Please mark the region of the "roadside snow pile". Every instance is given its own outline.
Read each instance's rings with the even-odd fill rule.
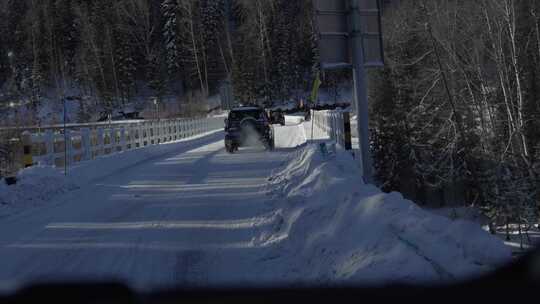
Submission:
[[[275,146],[278,148],[293,148],[297,147],[306,143],[306,136],[303,124],[299,124],[297,125],[277,126],[274,128],[275,140]]]
[[[254,241],[256,246],[268,247],[271,252],[265,257],[267,272],[284,274],[281,279],[297,283],[312,282],[327,284],[360,283],[364,284],[395,283],[445,282],[487,272],[511,260],[511,253],[501,240],[486,233],[478,225],[464,221],[454,221],[431,213],[406,200],[398,193],[385,194],[375,187],[363,184],[360,178],[361,174],[349,154],[343,151],[330,152],[324,156],[319,146],[309,145],[295,153],[286,167],[271,178],[269,188],[273,190],[275,208],[281,210],[282,220],[278,221]]]
[[[2,181],[0,181],[0,216],[5,216],[30,207],[34,207],[44,205],[56,196],[78,188],[76,184],[69,182],[59,170],[49,167],[32,167],[22,171],[17,175],[18,180],[16,185],[8,186]]]

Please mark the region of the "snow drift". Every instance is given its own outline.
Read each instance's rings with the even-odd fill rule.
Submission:
[[[30,207],[35,207],[43,205],[50,201],[56,196],[79,188],[77,184],[69,181],[60,170],[55,169],[51,167],[32,167],[21,171],[18,175],[18,181],[16,185],[8,186],[0,179],[0,217],[5,216]]]
[[[385,194],[373,186],[363,184],[360,173],[349,154],[338,150],[324,157],[317,145],[309,145],[293,154],[289,162],[270,178],[269,189],[274,197],[273,203],[279,211],[282,218],[253,241],[259,246],[269,247],[270,251],[266,257],[266,273],[281,273],[284,280],[299,283],[336,284],[351,283],[372,284],[397,282],[406,283],[445,282],[485,273],[511,260],[511,253],[498,238],[491,236],[474,223],[463,221],[452,221],[424,210],[396,193]]]

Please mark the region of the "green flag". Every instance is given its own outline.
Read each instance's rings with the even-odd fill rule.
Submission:
[[[311,97],[311,101],[313,104],[317,103],[318,99],[319,89],[322,83],[320,79],[320,74],[321,73],[317,72],[316,78],[314,82]]]

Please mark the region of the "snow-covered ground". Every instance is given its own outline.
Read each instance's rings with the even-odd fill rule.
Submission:
[[[479,274],[492,270],[510,260],[511,256],[510,250],[497,238],[483,231],[479,225],[465,221],[452,221],[447,218],[435,215],[406,200],[398,193],[385,194],[373,186],[364,185],[359,177],[360,173],[356,166],[351,166],[352,158],[343,150],[324,158],[316,145],[310,145],[294,153],[286,166],[272,176],[269,190],[274,196],[273,206],[283,218],[261,234],[258,245],[270,247],[268,269],[281,273],[284,280],[302,283],[316,282],[325,284],[402,282],[407,283],[430,282],[444,282]]]
[[[490,235],[473,223],[448,219],[423,210],[397,193],[384,194],[374,187],[362,184],[359,171],[348,154],[339,150],[324,156],[317,145],[305,145],[307,124],[288,120],[290,125],[276,128],[278,149],[271,153],[258,148],[242,148],[236,155],[224,152],[222,132],[207,135],[196,140],[144,149],[97,160],[73,169],[66,181],[59,173],[43,167],[23,171],[20,188],[0,188],[1,195],[13,204],[27,205],[18,212],[0,219],[0,281],[9,283],[48,280],[120,280],[142,290],[172,286],[289,284],[386,283],[392,281],[413,283],[425,281],[438,282],[457,279],[491,270],[510,259],[511,253],[502,241]],[[25,191],[38,194],[39,206],[29,207]],[[51,181],[47,188],[40,182]]]
[[[521,226],[521,235],[518,224],[510,224],[507,232],[505,224],[495,228],[495,235],[505,242],[503,243],[510,248],[514,257],[520,257],[534,249],[540,246],[540,227],[537,225],[533,225],[529,227]],[[485,231],[489,231],[489,222],[491,221],[476,208],[468,206],[470,207],[452,207],[432,209],[426,209],[438,215],[444,216],[452,220],[468,221],[476,224],[482,227]]]
[[[51,202],[55,196],[80,188],[77,183],[69,181],[59,170],[48,167],[35,167],[22,171],[18,176],[18,184],[11,186],[7,186],[4,181],[0,179],[0,221],[4,217],[27,209],[44,205]]]

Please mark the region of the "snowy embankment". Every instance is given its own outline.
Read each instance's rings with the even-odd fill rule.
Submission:
[[[4,181],[0,179],[0,217],[13,214],[31,207],[36,207],[48,204],[57,196],[82,187],[89,183],[102,179],[108,176],[133,167],[143,163],[183,149],[188,149],[219,140],[223,138],[222,131],[212,131],[205,134],[179,141],[146,147],[102,157],[91,161],[79,163],[69,169],[65,177],[63,169],[41,166],[31,167],[19,172],[17,185],[7,186]]]
[[[362,184],[359,172],[348,153],[339,150],[325,157],[317,146],[309,145],[293,153],[288,164],[270,178],[269,190],[274,197],[275,209],[280,210],[281,220],[263,232],[255,242],[258,246],[269,247],[264,273],[280,273],[283,280],[301,283],[305,282],[326,284],[343,283],[358,283],[369,284],[397,282],[405,283],[444,282],[484,273],[511,260],[511,252],[499,239],[483,231],[479,225],[465,221],[454,221],[424,210],[396,193],[385,194],[375,187]]]

